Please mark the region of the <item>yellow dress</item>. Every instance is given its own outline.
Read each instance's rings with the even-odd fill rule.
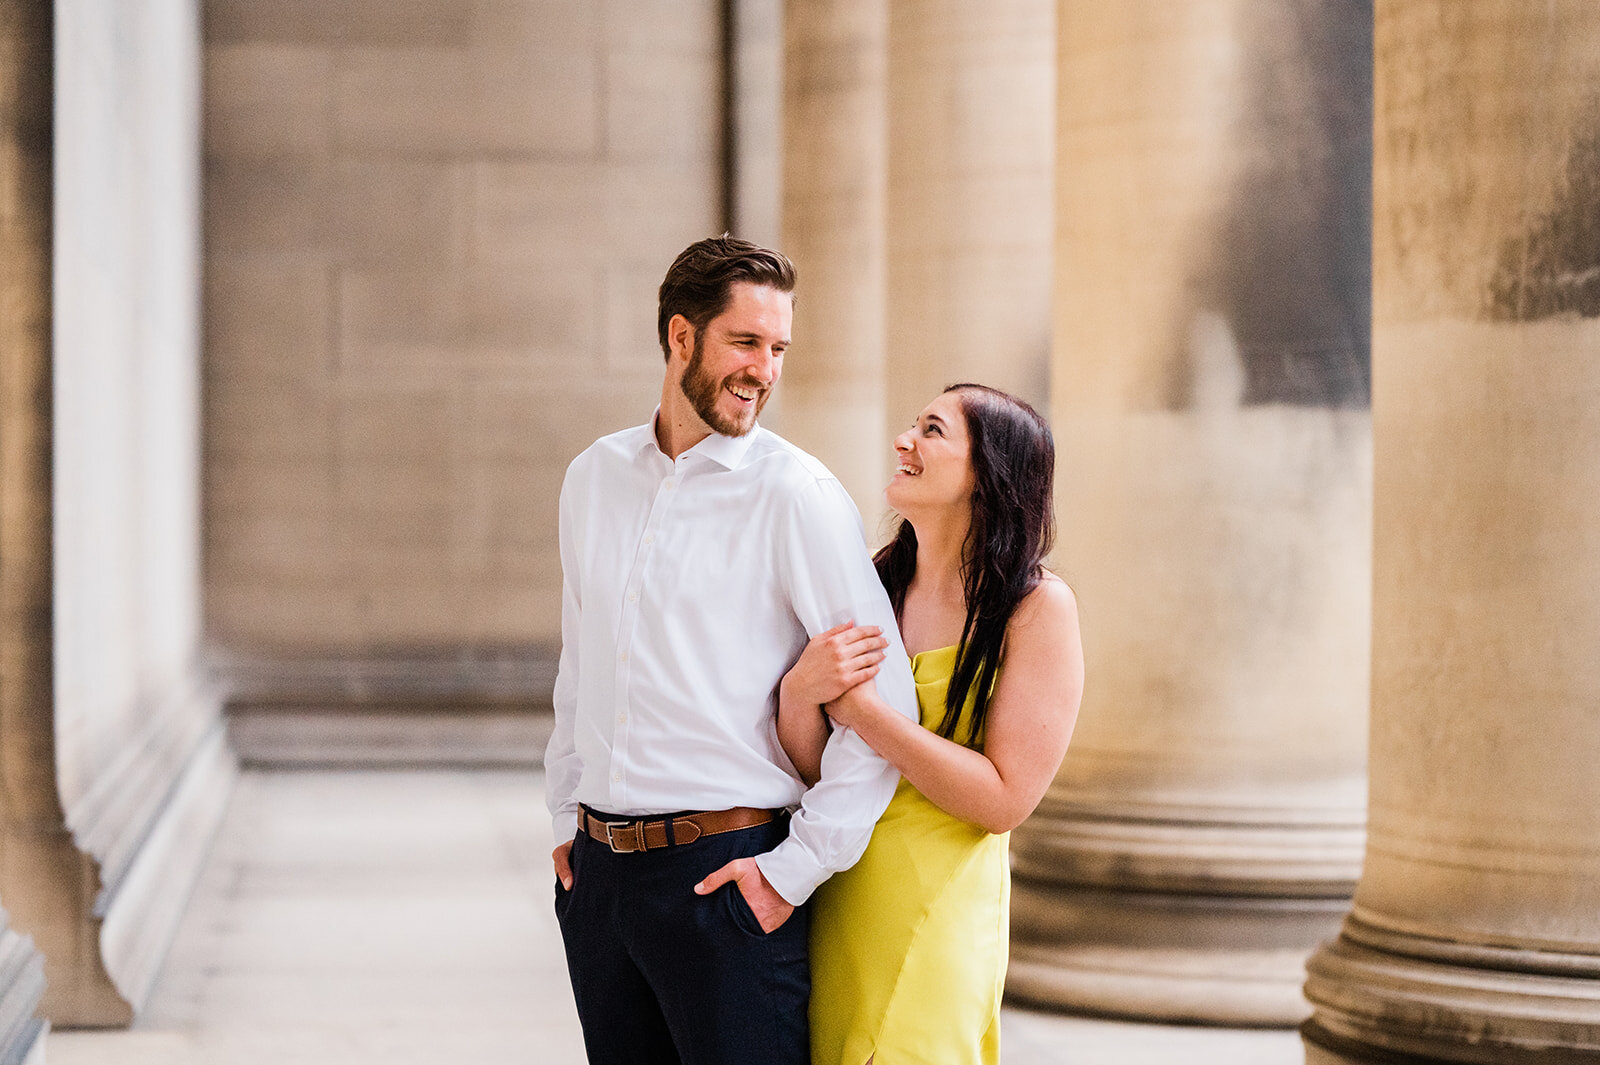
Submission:
[[[903,778],[859,863],[824,882],[813,896],[811,935],[812,996],[810,1006],[812,1065],[914,1065],[996,1065],[999,1061],[999,1010],[1007,960],[1009,903],[1008,834],[995,835],[943,812]],[[921,652],[911,659],[923,727],[938,728],[958,649],[951,647]],[[970,698],[954,738],[971,746]]]

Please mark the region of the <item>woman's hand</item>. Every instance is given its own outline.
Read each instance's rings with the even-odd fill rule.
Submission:
[[[828,703],[877,674],[889,643],[877,626],[857,626],[847,621],[812,638],[795,664],[783,678],[784,695],[797,703],[816,706]]]
[[[780,743],[805,785],[812,786],[820,779],[822,753],[828,741],[829,728],[821,706],[876,674],[888,645],[879,628],[871,626],[857,627],[848,621],[814,637],[780,683],[777,734]]]
[[[870,679],[852,687],[824,706],[824,710],[836,726],[855,729],[859,734],[863,720],[879,710],[883,704],[879,699],[875,683]]]

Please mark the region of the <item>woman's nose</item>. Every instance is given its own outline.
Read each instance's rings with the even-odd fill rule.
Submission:
[[[907,430],[895,438],[893,446],[897,452],[905,453],[911,451],[911,431]]]

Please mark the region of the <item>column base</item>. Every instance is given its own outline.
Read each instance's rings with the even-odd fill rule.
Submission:
[[[1346,900],[1195,895],[1042,884],[1019,880],[1013,889],[1011,959],[1007,984],[1007,996],[1036,1006],[1150,1021],[1252,1027],[1295,1027],[1311,1012],[1301,992],[1306,955],[1337,931]]]
[[[1309,1063],[1439,1062],[1496,1065],[1600,1061],[1600,957],[1437,941],[1379,927],[1352,913],[1337,939],[1325,945],[1310,959],[1305,994],[1316,1011],[1304,1028]]]

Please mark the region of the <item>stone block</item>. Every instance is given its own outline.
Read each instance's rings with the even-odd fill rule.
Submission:
[[[206,160],[205,201],[205,236],[209,255],[259,256],[277,252],[317,252],[328,245],[331,216],[332,171],[327,160],[319,156],[280,156],[269,159],[230,160],[213,157]]]
[[[323,462],[261,460],[247,457],[232,457],[225,461],[208,463],[204,472],[204,504],[208,519],[206,535],[215,542],[217,538],[216,520],[243,513],[310,513],[331,516],[334,494],[334,478],[331,464]]]
[[[559,635],[559,582],[552,588],[542,582],[503,579],[473,587],[472,607],[466,620],[467,630],[463,635],[468,641],[485,644],[522,643]],[[555,605],[556,621],[553,627],[548,622],[552,601]]]
[[[356,45],[394,45],[443,46],[464,44],[469,38],[472,12],[464,3],[435,0],[275,0],[265,3],[254,0],[206,0],[204,24],[208,43],[256,42],[309,43]]]
[[[359,645],[363,634],[360,621],[359,592],[347,581],[232,579],[213,578],[206,584],[206,614],[209,634],[222,645],[235,648],[312,649],[320,650],[330,646]]]
[[[459,451],[460,402],[454,391],[444,382],[432,387],[365,387],[345,390],[335,402],[335,429],[338,460],[341,464],[375,462],[439,462]]]
[[[712,0],[606,0],[603,4],[605,45],[609,54],[631,56],[709,54],[717,49],[720,36],[721,5]]]
[[[335,490],[337,518],[335,533],[340,551],[361,550],[367,545],[445,550],[454,542],[460,491],[459,472],[446,462],[352,461],[339,465]]]
[[[332,227],[329,236],[330,253],[340,262],[395,267],[460,259],[467,250],[467,203],[471,198],[470,171],[466,165],[450,160],[420,160],[362,157],[341,159],[334,165]]]
[[[639,160],[704,164],[720,157],[722,130],[722,92],[720,57],[705,49],[687,54],[658,50],[645,53],[612,54],[606,58],[606,155],[608,159]]]
[[[238,456],[279,459],[329,460],[333,453],[331,399],[315,390],[266,388],[241,382],[215,385],[207,391],[205,416],[206,432],[204,461],[215,462]]]
[[[246,387],[245,381],[262,385],[306,386],[328,379],[332,371],[333,303],[333,271],[321,257],[312,255],[248,259],[221,255],[213,257],[206,266],[204,326],[204,373],[208,379],[238,380],[234,387]]]
[[[470,557],[503,552],[530,553],[552,550],[557,546],[557,510],[563,468],[490,463],[473,467],[468,476],[464,510],[467,552]]]
[[[334,53],[329,48],[275,43],[214,45],[205,52],[204,135],[206,154],[233,159],[266,157],[326,155],[331,148]]]
[[[642,261],[659,260],[659,274],[664,274],[677,254],[692,242],[723,231],[720,215],[719,173],[716,161],[708,158],[698,163],[616,165],[608,170],[606,204],[608,215],[608,239],[615,248],[628,248],[630,257]]]
[[[584,263],[601,261],[616,250],[606,239],[606,174],[601,165],[591,162],[518,162],[491,160],[477,163],[473,168],[473,198],[472,243],[474,255],[494,262],[531,258],[564,259]]]
[[[529,382],[478,383],[464,393],[465,415],[461,441],[465,461],[475,464],[494,463],[521,465],[524,469],[549,468],[559,477],[571,459],[589,445],[615,417],[615,408],[631,405],[616,399],[614,384],[608,375],[592,375],[582,380],[556,380],[551,374]],[[641,402],[632,402],[632,424],[644,421],[659,389],[658,373],[652,393]]]
[[[364,581],[358,599],[359,632],[366,646],[444,645],[455,644],[473,605],[461,592],[460,582],[430,559],[415,567],[387,573],[384,578]]]
[[[206,523],[206,564],[209,577],[221,581],[337,581],[341,576],[345,563],[333,550],[334,516],[325,509],[277,508],[257,499],[250,508],[209,508]]]
[[[340,144],[348,149],[416,155],[510,152],[548,158],[585,157],[596,151],[599,118],[597,58],[591,53],[509,54],[433,49],[376,49],[351,52],[342,59],[336,90],[336,126]]]
[[[594,269],[560,262],[500,267],[474,265],[460,268],[438,267],[406,271],[345,271],[340,282],[339,366],[342,375],[388,375],[405,368],[454,373],[493,372],[525,380],[540,367],[561,367],[577,373],[590,372],[598,342],[596,279]]]
[[[659,284],[668,264],[642,263],[612,263],[605,271],[606,289],[604,363],[607,374],[648,381],[659,380],[664,359],[659,340],[657,314]]]
[[[472,10],[469,49],[479,54],[520,56],[527,60],[563,53],[598,55],[602,47],[602,24],[605,17],[601,5],[591,0],[468,0]]]

